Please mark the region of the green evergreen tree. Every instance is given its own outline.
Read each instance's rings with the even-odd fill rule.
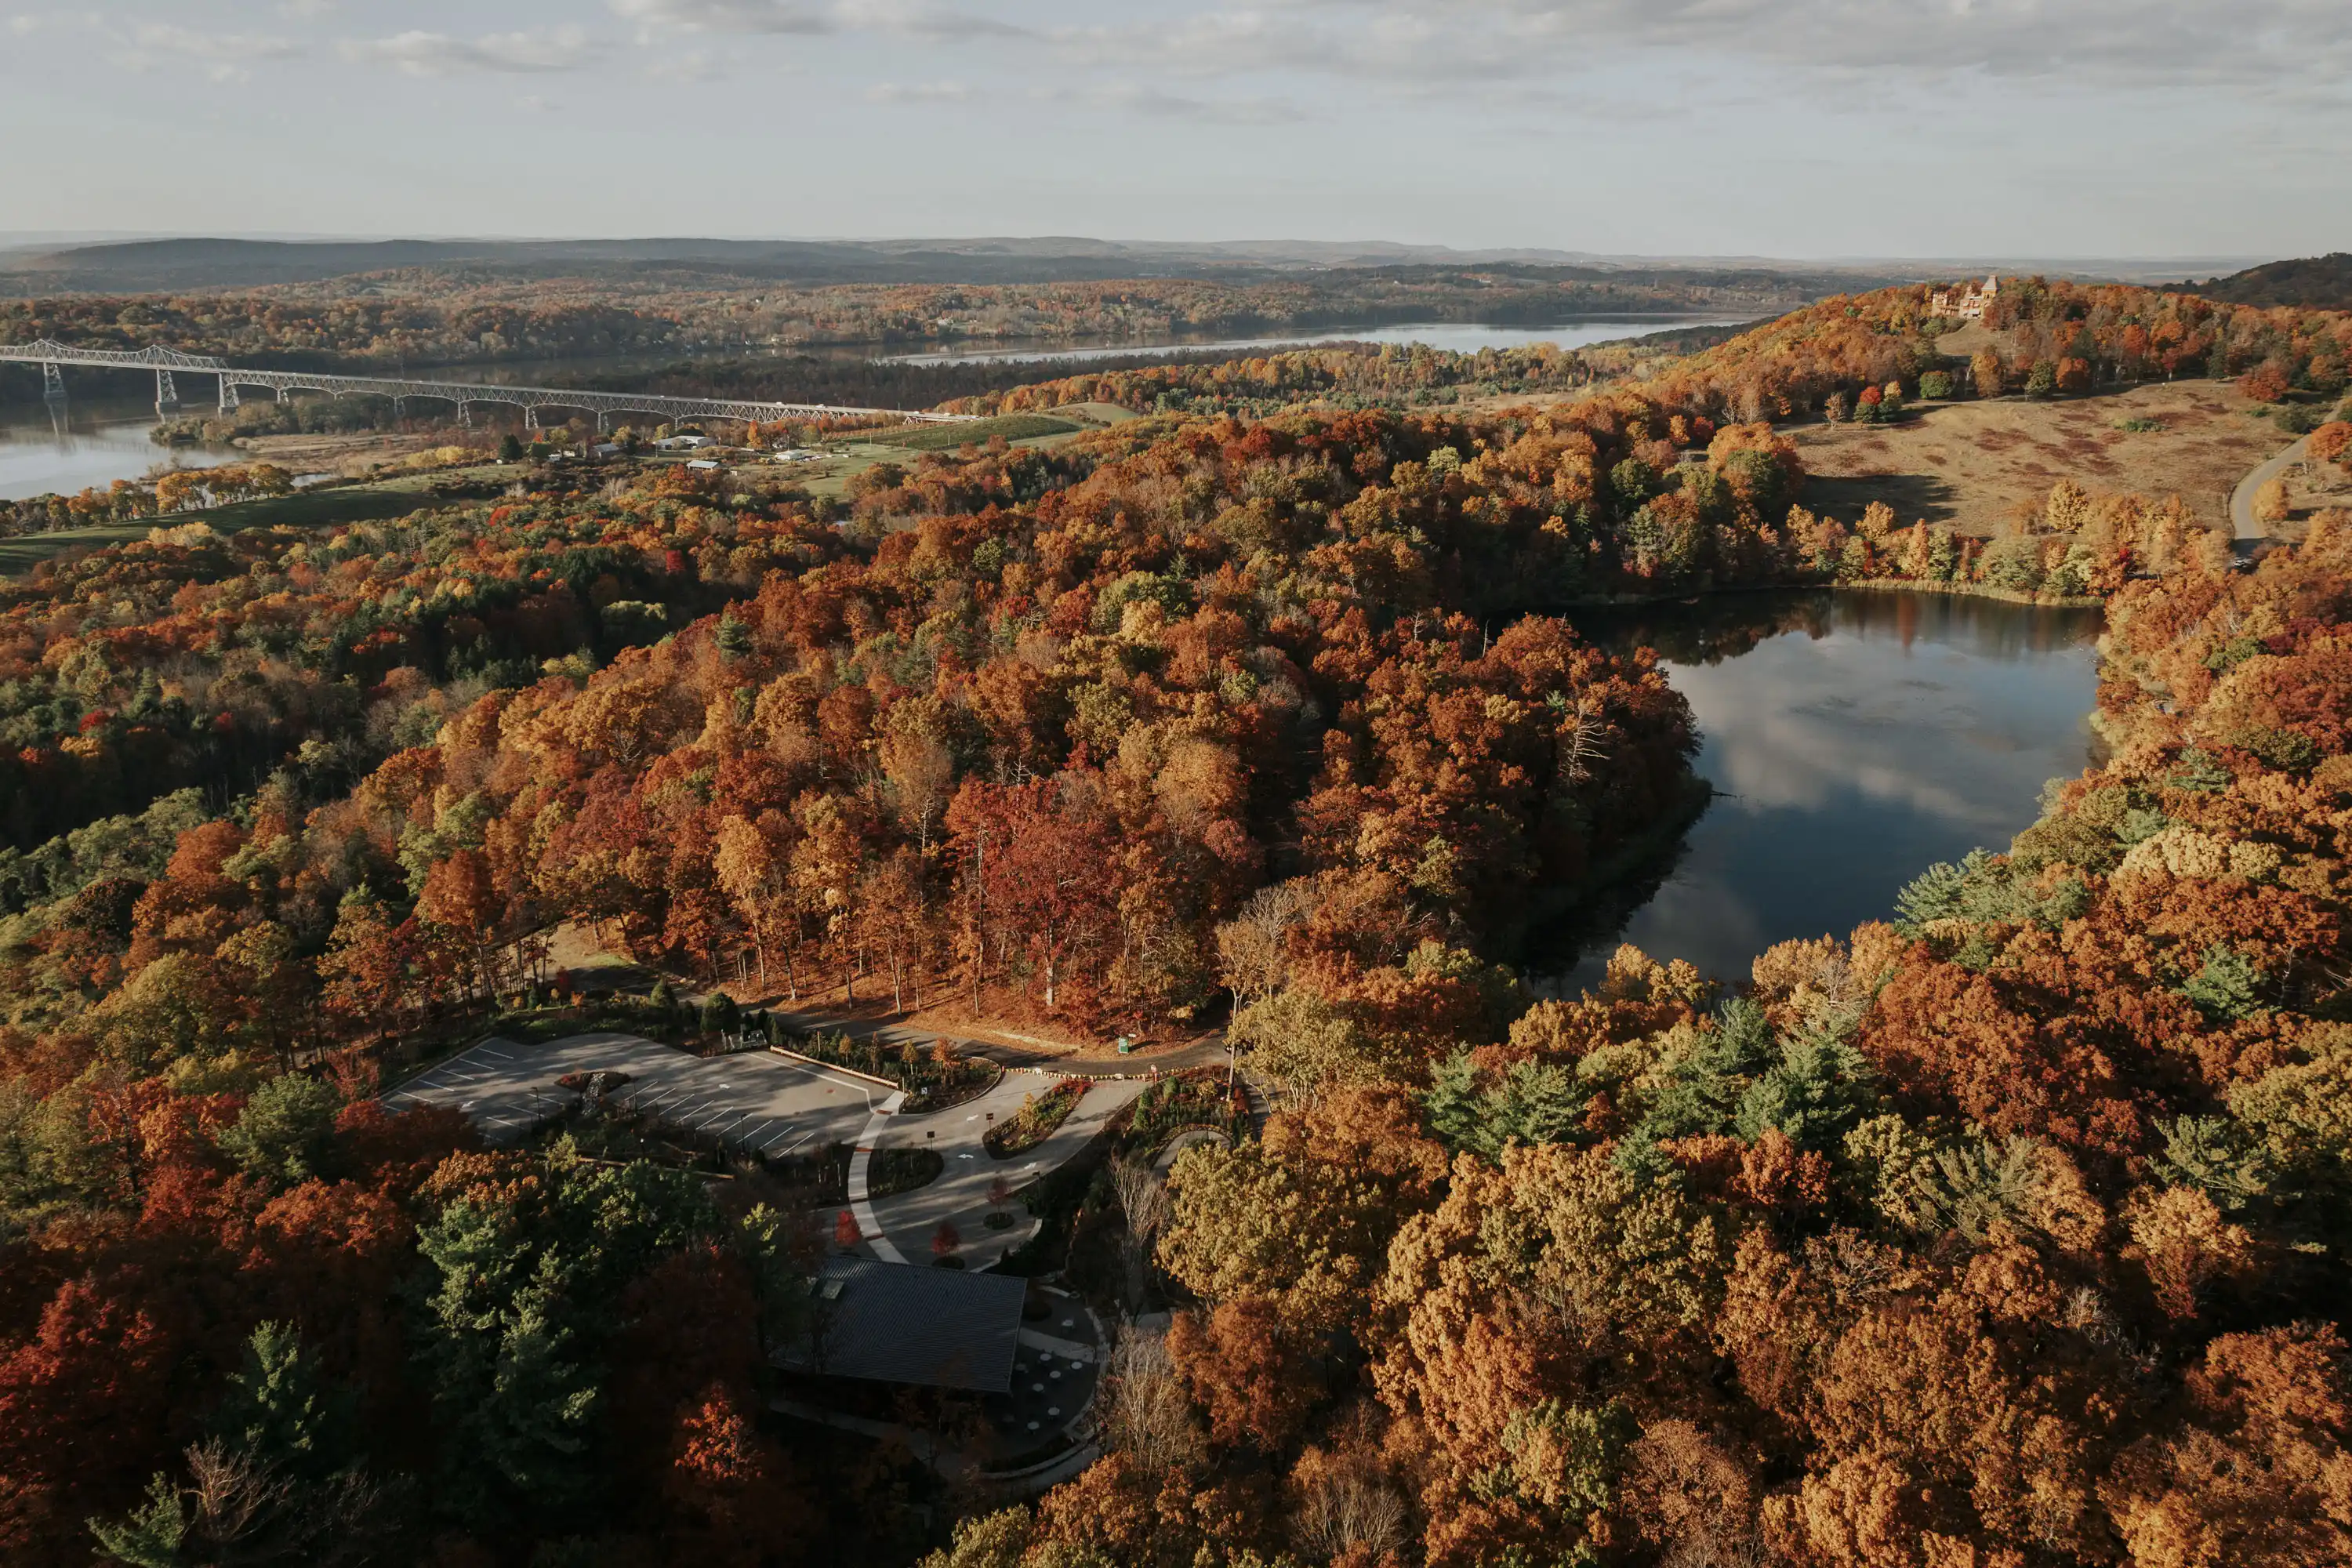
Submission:
[[[1853,1047],[1833,1035],[1815,1034],[1790,1042],[1778,1063],[1748,1089],[1735,1115],[1735,1131],[1750,1143],[1774,1128],[1802,1147],[1827,1152],[1839,1148],[1847,1131],[1877,1108],[1874,1076],[1867,1060]]]
[[[152,1478],[146,1501],[119,1521],[88,1520],[88,1526],[102,1555],[133,1568],[178,1568],[182,1562],[181,1548],[188,1531],[188,1517],[181,1493],[160,1471]]]
[[[2266,1010],[2262,995],[2267,978],[2248,959],[2227,945],[2217,943],[2207,950],[2200,971],[2179,986],[2180,992],[2215,1022],[2234,1023]]]
[[[259,1464],[293,1475],[318,1478],[339,1468],[347,1452],[347,1413],[341,1402],[323,1390],[314,1363],[292,1325],[265,1321],[248,1337],[243,1366],[230,1377],[230,1389],[207,1423],[214,1434]]]
[[[1476,1086],[1477,1070],[1469,1049],[1457,1051],[1433,1070],[1432,1086],[1423,1100],[1431,1131],[1450,1148],[1456,1151],[1478,1145],[1481,1121],[1480,1098]]]
[[[331,1152],[335,1121],[343,1101],[332,1087],[298,1073],[288,1073],[268,1081],[254,1091],[236,1121],[221,1133],[218,1145],[247,1174],[273,1187],[285,1188],[322,1174]]]

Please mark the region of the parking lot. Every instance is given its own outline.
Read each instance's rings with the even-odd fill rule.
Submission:
[[[896,1092],[849,1075],[762,1051],[701,1059],[638,1037],[600,1032],[533,1046],[493,1037],[421,1074],[382,1098],[393,1110],[424,1103],[463,1110],[493,1144],[514,1142],[576,1101],[579,1091],[560,1085],[564,1077],[602,1071],[619,1075],[623,1081],[606,1092],[612,1101],[730,1144],[772,1157],[815,1152],[831,1143],[855,1144],[873,1111]]]

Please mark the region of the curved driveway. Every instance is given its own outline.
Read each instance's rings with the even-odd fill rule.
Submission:
[[[2264,527],[2254,516],[2254,499],[2261,487],[2273,478],[2281,476],[2306,456],[2308,435],[2297,440],[2275,457],[2253,469],[2242,479],[2231,496],[2231,510],[2234,536],[2239,541],[2255,541],[2268,537]]]
[[[1050,1075],[1008,1071],[995,1088],[978,1100],[924,1115],[892,1114],[876,1118],[860,1143],[862,1149],[929,1148],[940,1153],[945,1167],[939,1178],[922,1188],[880,1199],[866,1196],[865,1155],[852,1168],[850,1188],[853,1207],[874,1251],[887,1261],[927,1262],[940,1222],[953,1224],[962,1242],[959,1251],[969,1269],[985,1268],[1034,1236],[1039,1223],[1016,1201],[1001,1205],[990,1204],[988,1193],[1000,1176],[1016,1193],[1073,1159],[1097,1136],[1112,1115],[1139,1096],[1147,1085],[1139,1079],[1093,1082],[1062,1126],[1043,1143],[1013,1158],[1000,1160],[988,1153],[982,1140],[992,1115],[999,1121],[1009,1120],[1030,1094],[1043,1094],[1057,1081]],[[986,1215],[996,1207],[1012,1213],[1017,1222],[1008,1230],[987,1229]]]

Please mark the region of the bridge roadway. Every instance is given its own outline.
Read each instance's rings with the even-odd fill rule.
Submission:
[[[914,422],[950,423],[974,420],[976,416],[851,406],[612,392],[242,368],[220,359],[157,347],[136,351],[86,349],[43,340],[26,345],[0,345],[0,361],[41,364],[47,396],[54,403],[65,399],[60,368],[67,365],[153,371],[157,379],[159,416],[178,408],[174,374],[195,374],[217,377],[221,412],[236,409],[241,387],[271,390],[282,403],[295,391],[314,391],[331,395],[366,395],[392,398],[396,405],[409,399],[446,401],[455,405],[463,423],[472,404],[502,404],[523,408],[526,427],[539,428],[539,409],[551,407],[595,414],[600,432],[611,416],[621,413],[762,421],[856,417],[892,417]]]

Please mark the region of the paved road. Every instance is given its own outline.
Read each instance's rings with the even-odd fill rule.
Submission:
[[[987,1268],[1035,1234],[1038,1223],[1017,1201],[1000,1205],[990,1204],[988,1191],[1001,1177],[1015,1194],[1074,1158],[1100,1133],[1112,1115],[1141,1095],[1146,1084],[1137,1079],[1091,1084],[1068,1119],[1045,1142],[1019,1156],[1000,1161],[987,1152],[982,1138],[992,1122],[1009,1121],[1028,1096],[1042,1093],[1056,1080],[1044,1074],[1015,1071],[979,1100],[925,1115],[895,1114],[878,1121],[870,1132],[874,1149],[929,1147],[941,1154],[946,1169],[928,1186],[889,1197],[866,1199],[860,1166],[851,1168],[851,1194],[860,1220],[877,1256],[888,1260],[924,1262],[930,1258],[932,1240],[942,1220],[954,1225],[962,1243],[959,1252],[969,1268]],[[1001,1232],[986,1228],[987,1213],[1000,1207],[1015,1215],[1015,1226]]]
[[[695,1130],[729,1145],[780,1158],[840,1142],[854,1149],[848,1181],[850,1205],[874,1253],[886,1261],[929,1263],[934,1236],[943,1219],[957,1226],[967,1268],[984,1268],[1034,1235],[1038,1224],[1017,1202],[992,1205],[989,1191],[1001,1177],[1014,1194],[1075,1157],[1147,1086],[1141,1078],[1092,1083],[1064,1124],[1043,1143],[1017,1157],[999,1161],[984,1148],[983,1133],[1059,1080],[1046,1072],[1014,1070],[980,1100],[924,1116],[902,1114],[903,1094],[850,1074],[760,1050],[703,1059],[632,1035],[596,1032],[533,1046],[493,1036],[383,1096],[389,1109],[435,1103],[465,1110],[491,1143],[510,1143],[568,1109],[578,1097],[557,1081],[567,1075],[603,1070],[626,1076],[610,1099],[663,1121]],[[946,1163],[940,1178],[925,1187],[883,1199],[869,1197],[870,1169],[875,1152],[898,1146],[934,1148]],[[985,1215],[997,1207],[1016,1215],[1015,1226],[990,1231]]]
[[[2235,539],[2242,542],[2266,539],[2268,529],[2254,517],[2254,500],[2260,487],[2305,458],[2309,437],[2297,439],[2280,454],[2254,468],[2242,479],[2231,496],[2231,511]]]

